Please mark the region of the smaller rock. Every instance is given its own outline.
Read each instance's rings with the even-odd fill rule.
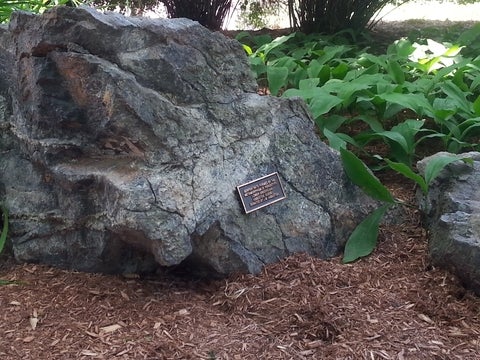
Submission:
[[[469,158],[473,160],[473,166],[459,160],[446,166],[430,186],[428,195],[420,197],[420,206],[426,217],[426,224],[430,233],[429,250],[432,262],[436,266],[447,269],[457,276],[467,288],[471,289],[480,296],[480,153],[472,152],[459,155],[464,158]],[[420,161],[417,165],[419,171],[423,173],[427,164],[434,159],[447,153],[439,153]]]

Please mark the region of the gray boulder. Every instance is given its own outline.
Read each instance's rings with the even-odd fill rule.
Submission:
[[[466,287],[470,288],[480,295],[480,153],[472,152],[463,154],[460,156],[473,159],[473,166],[459,160],[448,165],[433,182],[427,196],[421,198],[421,207],[426,216],[426,224],[430,233],[429,248],[432,264],[447,269],[453,273],[463,282]],[[440,152],[419,162],[418,169],[423,172],[429,161],[436,157],[444,155]]]
[[[239,271],[257,273],[262,266],[297,252],[304,252],[324,258],[338,255],[355,226],[371,211],[375,204],[347,180],[337,153],[321,142],[316,136],[313,123],[303,102],[297,99],[283,99],[257,95],[255,82],[240,44],[187,19],[158,19],[130,18],[114,13],[102,14],[92,9],[59,7],[39,16],[15,12],[7,29],[1,28],[0,59],[0,101],[2,134],[0,166],[0,196],[10,210],[12,247],[17,260],[43,263],[87,271],[116,272],[148,271],[159,265],[168,266],[186,264],[221,275]],[[252,213],[244,214],[235,186],[277,171],[286,192],[286,199]]]

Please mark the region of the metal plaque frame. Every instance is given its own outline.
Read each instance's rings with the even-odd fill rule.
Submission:
[[[262,208],[273,204],[286,198],[285,192],[280,180],[279,173],[275,172],[262,177],[241,185],[237,186],[237,190],[240,196],[241,201],[246,214],[250,213]]]

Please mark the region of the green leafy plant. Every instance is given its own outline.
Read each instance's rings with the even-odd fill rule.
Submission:
[[[257,40],[250,39],[251,46],[245,47],[260,86],[268,87],[272,95],[304,98],[321,133],[331,146],[340,152],[345,170],[350,179],[369,195],[385,204],[370,214],[351,235],[346,244],[344,261],[349,262],[369,254],[375,247],[380,222],[389,207],[400,202],[392,196],[360,158],[367,159],[372,169],[388,168],[415,182],[424,193],[443,168],[453,161],[466,160],[454,154],[467,150],[480,150],[480,50],[476,45],[480,35],[480,27],[475,26],[456,36],[449,34],[451,42],[444,42],[440,40],[403,38],[391,43],[385,54],[375,54],[368,51],[368,47],[362,47],[358,35],[344,32],[330,36],[295,33],[268,41],[266,37]],[[437,151],[447,151],[453,154],[436,158],[429,163],[423,175],[416,173],[414,165],[419,158]],[[348,38],[356,38],[357,45],[348,42]]]
[[[474,27],[459,36],[456,44],[442,43],[431,40],[421,44],[407,39],[401,39],[390,45],[386,54],[375,55],[362,48],[348,43],[345,33],[330,36],[310,35],[295,33],[269,41],[263,36],[260,46],[246,47],[259,83],[269,88],[271,94],[287,97],[300,96],[306,101],[319,128],[332,147],[338,148],[346,143],[362,151],[373,144],[384,143],[388,152],[382,155],[390,160],[403,163],[410,167],[420,157],[416,148],[440,142],[440,150],[455,152],[480,149],[477,139],[480,133],[480,57],[468,58],[461,55],[461,51],[468,49],[468,44],[480,34],[480,29]],[[360,132],[352,136],[350,131],[352,127],[362,128]]]
[[[0,23],[4,23],[9,21],[10,17],[13,12],[18,10],[27,11],[35,13],[41,13],[50,8],[55,6],[64,5],[71,5],[76,6],[80,5],[80,0],[0,0]]]
[[[0,234],[0,254],[1,254],[4,248],[6,242],[8,231],[8,211],[4,206],[0,206],[2,223],[2,230]]]
[[[1,205],[0,208],[1,213],[0,216],[2,223],[2,229],[0,235],[0,254],[1,254],[5,246],[8,233],[8,211],[5,206]],[[18,284],[19,282],[17,281],[0,279],[0,286],[5,285],[14,284]]]
[[[392,205],[397,204],[403,205],[403,203],[392,196],[390,192],[366,166],[362,161],[351,152],[341,147],[340,152],[346,175],[367,194],[385,204],[375,210],[362,221],[354,230],[347,241],[344,252],[343,263],[352,262],[362,257],[369,255],[376,247],[380,223],[385,214]],[[445,167],[452,162],[461,160],[469,163],[473,163],[472,159],[466,158],[453,154],[444,154],[430,160],[427,165],[423,177],[412,171],[409,167],[402,163],[396,163],[386,159],[387,162],[391,168],[408,178],[416,182],[425,194],[427,194],[429,186]]]

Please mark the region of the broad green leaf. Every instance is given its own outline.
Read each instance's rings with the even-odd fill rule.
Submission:
[[[447,127],[450,132],[449,136],[450,135],[458,140],[461,140],[461,130],[458,123],[457,123],[456,119],[452,118],[450,119],[441,123],[446,127]]]
[[[334,78],[339,79],[343,79],[347,73],[349,69],[349,66],[344,62],[340,62],[337,66],[331,69],[331,73],[333,77]]]
[[[470,85],[470,90],[473,91],[479,90],[476,88],[480,88],[480,68],[473,77],[473,81],[472,82]]]
[[[452,79],[452,82],[457,86],[464,92],[468,92],[469,90],[469,88],[467,84],[465,83],[464,78],[464,74],[462,71],[458,70],[459,71],[456,71]]]
[[[375,177],[364,163],[353,153],[341,147],[340,151],[343,164],[346,173],[352,182],[358,186],[367,194],[375,199],[389,203],[395,203],[395,200],[387,188]]]
[[[375,118],[367,115],[360,115],[355,118],[362,121],[369,125],[370,128],[376,133],[383,132],[384,130],[381,123]]]
[[[459,37],[457,41],[459,43],[462,45],[470,45],[479,38],[480,38],[480,23],[477,23],[471,28],[462,33]]]
[[[265,46],[273,41],[273,38],[268,34],[264,34],[262,35],[254,36],[253,40],[258,48],[257,53],[264,46]]]
[[[263,45],[256,51],[258,52],[262,52],[266,57],[272,50],[276,49],[293,37],[295,36],[295,33],[291,33],[291,34],[279,37],[274,39],[274,40]]]
[[[378,74],[374,77],[372,77],[372,81],[376,88],[376,90],[378,94],[389,93],[397,92],[398,85],[391,82],[391,79],[388,79],[388,81],[385,81],[383,76],[379,74]]]
[[[251,38],[251,36],[249,32],[247,31],[240,31],[235,37],[236,40],[240,42],[242,42],[244,39]],[[247,45],[242,45],[245,46]]]
[[[299,90],[304,90],[311,89],[317,87],[320,81],[320,79],[318,78],[310,78],[306,79],[303,79],[299,81]]]
[[[298,48],[294,50],[294,51],[290,53],[291,57],[292,57],[299,60],[303,58],[307,55],[308,51],[308,50],[302,47],[303,48]]]
[[[476,115],[479,116],[480,116],[480,94],[476,99],[473,104],[473,109]]]
[[[348,143],[355,146],[358,146],[353,138],[346,134],[342,133],[335,133],[331,131],[327,128],[323,129],[323,133],[328,140],[329,142],[329,146],[333,148],[338,151],[343,148],[346,148],[347,144]]]
[[[392,92],[392,93],[377,94],[378,96],[388,102],[395,103],[414,111],[419,115],[424,114],[428,114],[434,111],[432,107],[423,94],[405,94]]]
[[[443,55],[444,57],[451,58],[459,54],[463,47],[456,44],[452,45],[443,53]]]
[[[286,82],[289,72],[287,67],[277,67],[267,66],[267,77],[270,93],[275,96],[276,96],[281,88],[286,86]]]
[[[386,204],[374,211],[358,225],[350,236],[346,244],[344,252],[343,261],[345,263],[353,262],[361,257],[369,255],[375,249],[377,242],[380,222],[390,205]]]
[[[334,133],[326,128],[323,131],[324,136],[328,139],[329,146],[338,151],[342,148],[346,148],[347,144],[345,140],[340,137],[337,133]]]
[[[454,100],[457,105],[457,108],[461,109],[467,113],[471,113],[473,109],[472,108],[472,104],[468,101],[464,92],[456,85],[451,81],[445,81],[441,86],[444,93],[452,100]]]
[[[393,118],[403,110],[406,108],[404,106],[397,103],[394,103],[386,102],[384,107],[383,116],[380,110],[382,109],[380,107],[379,110],[379,116],[381,116],[381,118],[385,120]]]
[[[308,63],[308,66],[307,71],[309,78],[318,78],[320,77],[320,73],[324,65],[319,63],[318,60],[314,59]]]
[[[343,54],[350,48],[342,45],[335,45],[333,46],[326,46],[320,51],[316,51],[315,53],[318,57],[315,59],[321,64],[326,64],[332,60],[342,58],[342,54]]]
[[[408,58],[408,56],[412,54],[415,50],[415,48],[409,40],[405,39],[400,39],[395,42],[395,46],[391,49],[391,51],[395,51],[395,52],[399,57],[404,58]],[[390,50],[390,46],[389,49]]]
[[[350,120],[349,118],[339,115],[333,114],[331,115],[326,116],[328,117],[323,117],[324,121],[323,119],[322,125],[320,128],[321,130],[326,129],[327,129],[333,132],[336,132],[338,128],[344,124],[346,122]]]
[[[427,164],[425,168],[425,172],[424,176],[426,184],[430,185],[431,183],[440,173],[447,165],[453,162],[460,160],[467,162],[472,162],[472,159],[463,158],[458,155],[452,154],[443,154],[443,155],[432,158]]]
[[[403,70],[398,62],[394,60],[389,60],[387,63],[387,70],[389,74],[395,82],[395,83],[399,84],[403,84],[405,81],[405,74]]]
[[[377,134],[380,136],[388,139],[395,142],[401,146],[403,150],[407,153],[409,152],[409,147],[407,142],[405,138],[401,133],[393,131],[384,131],[380,133]]]
[[[480,117],[476,117],[478,118],[473,118],[468,120],[464,122],[460,125],[462,132],[461,136],[459,140],[463,140],[464,139],[469,135],[470,131],[476,129],[480,127]]]
[[[250,65],[257,78],[261,75],[265,73],[267,71],[267,67],[262,59],[258,57],[250,57]]]
[[[361,75],[377,75],[378,77],[379,70],[379,66],[377,64],[373,64],[361,72]]]
[[[299,86],[299,82],[308,78],[307,70],[304,68],[300,66],[298,66],[295,71],[289,73],[287,80],[288,87],[293,86],[291,87],[298,88]]]
[[[416,139],[417,135],[423,126],[425,122],[425,120],[408,119],[404,121],[393,127],[392,126],[391,132],[401,134],[403,139],[399,141],[396,139],[396,143],[401,146],[408,160],[413,153],[414,153],[416,144]],[[393,147],[392,150],[392,154],[398,161],[401,157],[397,154],[393,154]],[[405,140],[405,146],[402,141]]]
[[[394,170],[408,178],[414,181],[419,185],[425,195],[428,191],[428,186],[424,179],[419,175],[414,172],[411,168],[406,165],[402,163],[394,162],[388,159],[383,159],[386,161],[390,168]]]
[[[446,104],[445,99],[435,99],[433,106],[436,110],[434,112],[434,119],[437,123],[441,124],[445,121],[449,120],[452,116],[454,116],[456,113],[455,109],[450,109],[446,106],[443,108],[438,108],[437,106],[441,103],[442,103]]]
[[[438,70],[432,80],[433,82],[437,83],[449,75],[451,75],[455,70],[458,71],[463,72],[461,69],[469,64],[469,60],[463,60],[461,61],[453,64],[449,66],[443,67],[444,68]]]
[[[253,52],[250,46],[244,44],[242,45],[244,50],[248,56],[252,55],[253,53]]]
[[[368,64],[368,66],[371,66],[372,64],[376,64],[380,66],[381,68],[385,69],[387,68],[387,64],[385,60],[385,56],[379,57],[381,56],[377,56],[367,53],[365,53],[361,55],[362,63],[364,64]]]
[[[356,99],[351,97],[363,90],[368,90],[374,84],[367,82],[365,82],[360,78],[349,81],[345,81],[338,79],[331,79],[321,87],[326,92],[335,93],[345,102],[350,102]]]
[[[319,73],[321,84],[325,84],[331,77],[331,70],[330,66],[326,65],[324,65],[321,69]]]
[[[3,224],[2,229],[0,236],[0,253],[2,252],[6,242],[8,231],[8,210],[3,206],[0,207],[2,214],[2,220]]]
[[[358,78],[346,83],[345,82],[343,86],[339,86],[337,94],[340,97],[346,102],[351,102],[355,100],[354,96],[363,90],[367,90],[374,85],[370,83],[362,82],[360,78]]]
[[[306,101],[319,96],[322,96],[327,93],[319,87],[314,87],[316,88],[312,88],[303,90],[292,88],[288,89],[284,92],[282,96],[285,97],[293,97],[297,96],[302,98]]]
[[[342,99],[337,96],[325,93],[323,95],[316,97],[310,101],[309,105],[312,112],[314,118],[323,115],[327,113],[331,110],[338,105],[342,103]]]

